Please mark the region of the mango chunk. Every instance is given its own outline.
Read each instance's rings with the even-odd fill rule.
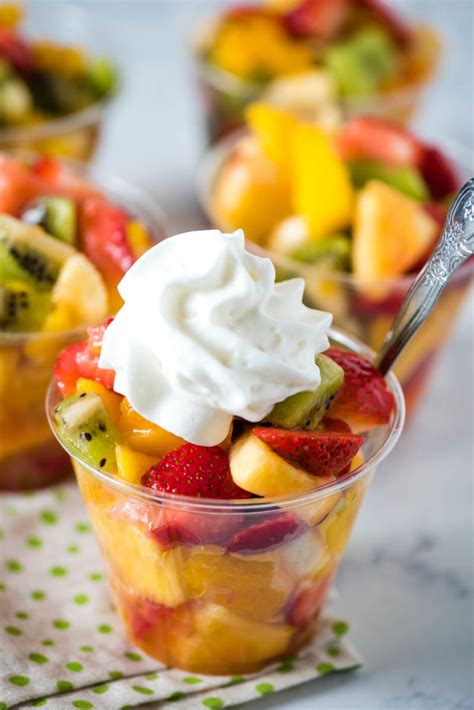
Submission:
[[[116,445],[117,472],[119,476],[125,480],[134,484],[139,484],[142,476],[150,467],[157,463],[157,458],[140,452],[135,451],[129,447],[124,445]]]
[[[288,112],[262,103],[256,103],[249,106],[246,112],[246,118],[249,126],[256,138],[264,155],[283,169],[289,170],[291,162],[291,152],[288,148],[292,142],[294,132],[298,124],[298,120]]]
[[[123,398],[120,407],[120,415],[118,426],[123,442],[128,446],[135,450],[156,458],[155,459],[163,457],[168,452],[180,447],[186,443],[183,439],[167,431],[161,427],[147,420],[134,410],[126,398]]]

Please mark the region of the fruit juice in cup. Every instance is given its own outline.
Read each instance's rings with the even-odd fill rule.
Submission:
[[[97,146],[107,109],[117,90],[118,80],[116,68],[109,60],[101,56],[103,49],[98,45],[97,28],[84,11],[72,6],[57,6],[52,13],[43,9],[30,7],[24,31],[20,25],[22,13],[18,4],[13,2],[0,5],[0,150],[33,150],[57,157],[86,161],[91,160]]]
[[[120,305],[115,286],[125,271],[144,250],[164,235],[162,213],[145,195],[118,179],[105,177],[97,170],[30,156],[26,160],[0,153],[0,179],[3,188],[0,197],[0,490],[18,490],[48,485],[71,471],[67,458],[52,437],[44,413],[44,397],[57,355],[66,345],[84,338],[87,326],[98,324]]]
[[[254,104],[248,111],[251,134],[241,132],[228,137],[209,152],[203,163],[198,187],[202,206],[211,223],[222,229],[243,228],[258,253],[267,253],[275,263],[280,279],[298,276],[305,279],[307,304],[333,312],[335,324],[366,342],[373,350],[378,350],[415,276],[434,246],[445,218],[449,201],[471,171],[469,151],[450,145],[443,151],[421,140],[396,124],[375,118],[360,117],[328,130],[262,104]],[[449,337],[450,329],[472,283],[474,263],[471,259],[456,273],[429,318],[396,363],[395,371],[403,387],[409,413],[413,410],[426,385],[437,354]],[[291,134],[295,141],[292,155]]]
[[[429,27],[412,25],[379,0],[297,0],[282,2],[269,1],[249,6],[237,5],[200,25],[194,34],[193,51],[209,142],[213,143],[243,124],[245,109],[250,102],[262,100],[314,119],[327,120],[340,111],[347,117],[368,113],[406,123],[410,120],[417,108],[423,93],[436,70],[440,53],[440,43],[437,34]]]
[[[319,615],[340,562],[371,475],[398,440],[404,417],[403,395],[394,375],[385,379],[371,366],[372,352],[355,339],[329,329],[330,315],[308,309],[300,302],[304,285],[296,281],[275,285],[272,263],[244,252],[243,234],[224,235],[214,231],[189,233],[165,240],[138,261],[118,287],[126,305],[104,329],[96,381],[91,383],[70,347],[60,356],[46,402],[51,429],[70,456],[106,564],[110,586],[130,641],[163,663],[197,673],[234,674],[253,672],[296,653],[315,633]],[[315,390],[303,383],[317,365]]]

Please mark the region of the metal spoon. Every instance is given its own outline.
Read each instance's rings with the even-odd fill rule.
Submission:
[[[432,255],[418,275],[410,288],[375,360],[375,367],[384,375],[389,371],[406,345],[418,330],[431,312],[454,271],[474,254],[474,178],[471,178],[461,189],[453,202],[448,214],[438,245]]]

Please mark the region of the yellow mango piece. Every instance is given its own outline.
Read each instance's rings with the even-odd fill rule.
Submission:
[[[262,103],[253,103],[246,109],[246,120],[252,132],[256,138],[263,154],[270,160],[274,162],[283,169],[290,170],[291,162],[291,145],[294,132],[298,124],[298,120],[288,112]]]
[[[288,215],[291,209],[288,176],[281,171],[278,166],[263,155],[261,149],[255,141],[242,141],[223,166],[213,187],[210,205],[210,212],[215,223],[224,231],[231,231],[242,228],[247,239],[257,243],[264,243],[276,224]]]
[[[143,223],[138,220],[130,220],[126,227],[127,240],[132,250],[134,257],[137,259],[147,251],[151,247],[152,243],[149,233]]]
[[[294,586],[292,578],[282,567],[277,551],[273,551],[261,554],[241,556],[227,553],[217,546],[193,547],[183,573],[186,595],[190,598],[205,598],[209,601],[224,605],[235,613],[254,619],[262,620],[271,618],[282,610]]]
[[[235,673],[253,669],[257,670],[260,666],[283,653],[289,644],[293,631],[292,626],[281,624],[272,624],[251,620],[233,613],[223,606],[211,604],[195,615],[195,632],[191,637],[182,639],[180,665],[190,670],[198,669],[202,672],[228,673],[232,668]]]
[[[439,228],[437,223],[425,210],[420,202],[402,194],[390,186],[375,180],[370,180],[358,194],[355,207],[353,234],[353,274],[360,279],[368,282],[398,276],[410,270],[422,257],[434,242]]]
[[[346,166],[336,153],[329,137],[319,128],[310,124],[301,124],[294,130],[292,164],[294,212],[307,218],[311,239],[316,240],[349,226],[352,218],[354,192]]]
[[[117,474],[127,481],[135,484],[139,484],[142,476],[150,467],[157,463],[157,458],[134,450],[127,446],[116,444]]]
[[[169,432],[157,425],[147,420],[135,411],[131,406],[127,399],[123,397],[120,407],[120,415],[118,425],[119,431],[125,444],[135,450],[155,457],[155,460],[162,457],[167,453],[185,444],[185,440]]]
[[[17,2],[8,2],[0,5],[0,28],[14,28],[19,24],[23,17],[23,7],[21,3]]]
[[[49,71],[58,73],[69,76],[85,71],[87,61],[83,50],[77,47],[57,43],[47,40],[36,40],[32,42],[32,47],[36,68],[43,71]]]
[[[120,407],[122,399],[122,396],[108,389],[102,383],[86,378],[81,377],[77,380],[76,387],[76,392],[80,393],[83,392],[96,394],[100,396],[107,411],[114,425],[117,426],[120,418],[121,411]]]

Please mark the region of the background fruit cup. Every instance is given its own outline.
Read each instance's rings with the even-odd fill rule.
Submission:
[[[30,125],[8,126],[0,127],[0,150],[26,150],[40,152],[47,155],[87,162],[93,158],[103,128],[107,110],[116,92],[112,91],[109,95],[97,102],[71,114],[47,119]],[[83,7],[57,3],[52,11],[46,12],[32,2],[27,9],[21,31],[24,25],[26,36],[43,40],[56,42],[79,48],[92,57],[108,55],[109,37],[100,33],[100,29]]]
[[[83,340],[86,334],[84,327],[72,330],[32,333],[0,333],[0,490],[20,490],[50,485],[66,475],[70,470],[68,458],[56,443],[51,435],[44,412],[44,399],[55,361],[60,351],[71,342]],[[153,241],[159,241],[165,234],[165,219],[158,206],[139,190],[118,179],[105,176],[98,170],[74,165],[74,170],[100,188],[106,196],[122,207],[131,215],[138,218],[148,229]]]
[[[251,249],[261,255],[267,255],[275,263],[279,280],[296,277],[304,278],[306,284],[305,301],[312,307],[331,312],[334,317],[334,324],[359,338],[374,350],[378,350],[413,280],[413,275],[362,284],[353,274],[339,271],[330,271],[314,264],[302,262],[255,245],[250,245]],[[439,301],[434,311],[404,351],[395,366],[394,370],[401,383],[406,401],[408,416],[412,413],[428,382],[436,356],[448,339],[457,314],[469,290],[474,273],[474,260],[470,259],[454,276]],[[224,140],[206,154],[198,179],[198,188],[201,204],[210,222],[221,228],[225,228],[214,215],[211,196],[221,169],[233,152],[244,132],[239,131]],[[472,156],[469,150],[449,142],[441,146],[456,167],[463,182],[470,177],[472,169]],[[262,192],[261,202],[267,197]]]
[[[111,587],[128,636],[133,643],[166,664],[199,673],[234,674],[257,671],[269,662],[276,661],[295,653],[314,633],[320,611],[342,556],[371,475],[396,442],[403,426],[404,410],[403,396],[395,377],[389,376],[388,386],[395,396],[395,409],[389,423],[370,432],[351,474],[312,492],[286,499],[247,500],[233,501],[195,499],[157,493],[86,465],[77,458],[73,462],[77,478],[106,563]],[[51,426],[55,434],[54,409],[60,398],[56,385],[51,385],[47,404]],[[367,349],[341,334],[332,333],[335,342],[370,357]]]
[[[429,28],[422,26],[414,28],[414,38],[409,61],[410,71],[409,76],[370,96],[337,97],[335,88],[315,72],[303,73],[265,84],[259,85],[232,74],[205,60],[205,55],[216,30],[218,18],[210,18],[197,27],[192,39],[192,48],[207,140],[211,145],[244,124],[244,113],[248,104],[260,100],[278,105],[287,110],[292,110],[308,118],[331,121],[335,111],[346,119],[358,115],[373,115],[407,124],[412,119],[437,68],[441,49],[438,36]]]

